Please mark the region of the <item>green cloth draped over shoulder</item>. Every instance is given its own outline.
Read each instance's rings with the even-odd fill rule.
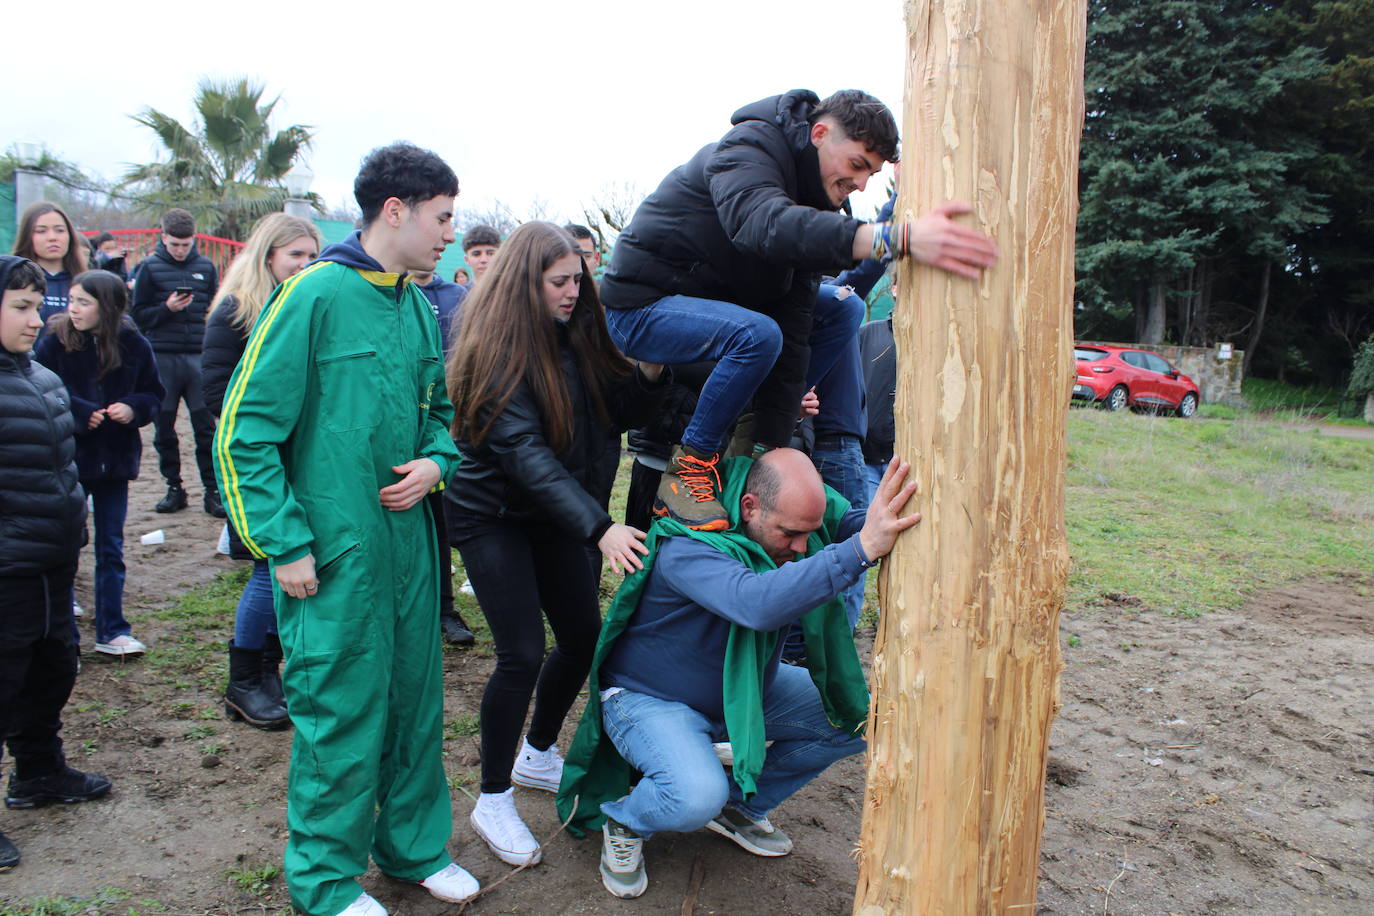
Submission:
[[[742,533],[738,508],[752,459],[743,457],[721,461],[722,499],[732,525],[726,532],[699,532],[665,517],[652,524],[645,543],[649,551],[640,570],[625,578],[604,620],[590,672],[588,701],[566,759],[556,805],[561,821],[571,819],[568,830],[577,836],[600,828],[604,820],[600,804],[622,798],[629,791],[632,769],[602,730],[600,671],[617,638],[624,632],[639,603],[663,538],[685,535],[703,541],[759,573],[778,568],[761,547]],[[761,687],[765,669],[786,629],[763,633],[732,623],[727,644],[723,695],[726,724],[734,756],[733,777],[747,799],[754,793],[766,754]],[[830,723],[849,732],[862,732],[867,720],[869,692],[841,599],[834,598],[801,617],[811,675],[819,690]],[[827,505],[822,527],[809,537],[807,558],[831,543],[850,504],[843,496],[826,486]]]

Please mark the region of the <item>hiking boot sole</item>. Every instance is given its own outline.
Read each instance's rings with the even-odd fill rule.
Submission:
[[[683,518],[675,515],[662,501],[656,500],[653,507],[652,512],[656,517],[670,518],[693,530],[713,532],[727,530],[730,525],[728,518],[718,518],[701,521]]]

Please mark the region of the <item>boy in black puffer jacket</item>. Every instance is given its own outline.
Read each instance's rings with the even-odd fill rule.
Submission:
[[[39,313],[45,285],[42,273],[34,263],[14,256],[0,256],[0,470],[0,655],[0,731],[16,761],[5,802],[9,808],[33,808],[52,802],[72,803],[100,798],[111,790],[109,779],[68,768],[62,750],[60,714],[70,695],[78,668],[78,654],[71,622],[71,591],[79,552],[85,541],[86,504],[75,462],[74,423],[67,393],[57,375],[30,360],[29,353],[42,325]],[[18,849],[0,833],[0,871],[19,863]]]

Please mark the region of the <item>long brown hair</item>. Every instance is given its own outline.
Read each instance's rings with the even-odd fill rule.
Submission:
[[[544,437],[555,452],[567,449],[573,441],[572,406],[561,366],[554,319],[549,315],[543,292],[543,272],[567,254],[582,254],[569,233],[548,222],[528,222],[518,227],[503,243],[486,274],[462,305],[459,333],[447,366],[448,390],[455,409],[454,436],[479,444],[489,433],[496,416],[506,408],[522,380],[528,384],[539,408]],[[566,327],[595,409],[603,422],[608,421],[603,394],[614,381],[627,375],[633,367],[609,338],[602,305],[589,271],[582,271],[578,298]]]
[[[128,291],[124,281],[112,272],[97,269],[84,272],[75,277],[71,284],[72,289],[79,286],[97,302],[99,321],[95,330],[89,333],[96,343],[99,367],[97,378],[101,378],[121,364],[119,337],[121,327],[128,323],[126,312]],[[86,333],[73,326],[67,311],[52,316],[48,324],[49,330],[57,336],[66,351],[73,352],[84,349]]]
[[[49,213],[56,213],[61,217],[67,228],[69,239],[68,249],[63,258],[63,267],[73,278],[87,269],[89,246],[84,236],[79,235],[71,219],[59,205],[48,201],[38,201],[25,208],[21,217],[14,244],[13,254],[38,262],[32,239],[35,224],[38,218]]]

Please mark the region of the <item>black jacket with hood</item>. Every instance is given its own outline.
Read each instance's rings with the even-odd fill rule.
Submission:
[[[602,395],[611,426],[600,421],[564,324],[555,325],[561,364],[573,416],[573,442],[564,452],[555,452],[546,440],[538,404],[528,384],[522,381],[479,445],[456,438],[463,460],[445,492],[451,518],[471,517],[523,524],[555,525],[589,544],[595,544],[613,522],[593,494],[598,460],[605,450],[609,429],[633,427],[646,423],[655,411],[671,377],[666,370],[657,382],[649,382],[637,369]]]
[[[142,334],[147,338],[156,352],[177,353],[201,353],[206,329],[206,315],[218,287],[218,274],[213,262],[201,255],[194,244],[184,261],[178,261],[170,255],[160,240],[154,254],[143,260],[138,267],[130,313]],[[192,301],[185,309],[175,312],[166,306],[167,298],[179,287],[189,287],[192,291]]]
[[[31,576],[73,564],[86,538],[86,498],[79,482],[75,454],[75,423],[67,390],[58,376],[26,355],[0,349],[0,470],[0,576]],[[13,268],[24,259],[3,254],[0,258],[0,290],[4,290]]]
[[[600,289],[607,308],[638,308],[671,294],[721,300],[758,310],[784,297],[813,298],[820,273],[833,273],[851,265],[853,240],[860,223],[832,205],[821,181],[817,151],[810,139],[810,113],[820,101],[810,90],[796,90],[744,106],[732,115],[732,129],[718,142],[703,147],[690,161],[674,170],[637,209],[628,227],[619,237]]]
[[[810,359],[809,337],[819,276],[851,266],[853,240],[861,223],[831,203],[821,178],[818,153],[810,138],[810,114],[820,100],[809,90],[795,90],[742,107],[732,117],[733,128],[718,142],[703,147],[690,161],[674,170],[641,205],[618,240],[600,290],[604,304],[611,309],[641,308],[671,294],[726,301],[765,314],[776,322],[783,337],[782,351],[754,397],[756,438],[771,444],[783,444],[790,438]]]

